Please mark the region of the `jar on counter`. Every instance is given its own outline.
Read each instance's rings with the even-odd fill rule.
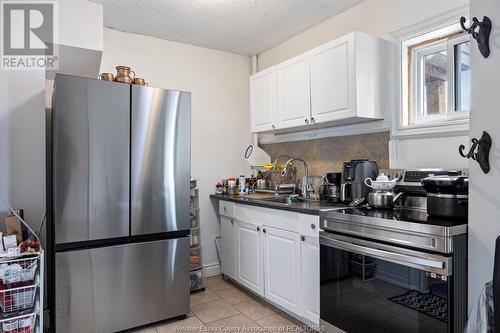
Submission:
[[[228,195],[236,195],[236,190],[237,186],[236,182],[236,178],[232,177],[231,176],[228,180]]]
[[[216,189],[215,194],[220,195],[224,194],[223,193],[223,185],[221,183],[217,183],[216,185]]]
[[[225,195],[228,193],[228,179],[223,179],[222,182],[223,187],[222,188],[222,194]]]
[[[239,187],[240,193],[244,193],[246,188],[245,184],[246,182],[246,176],[242,175],[240,175],[239,180]]]

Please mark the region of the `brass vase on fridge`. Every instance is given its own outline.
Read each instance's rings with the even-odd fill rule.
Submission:
[[[125,66],[116,66],[117,74],[115,77],[115,81],[123,83],[132,84],[134,80],[135,76],[135,72],[130,69],[132,68]],[[133,72],[133,77],[129,74]]]

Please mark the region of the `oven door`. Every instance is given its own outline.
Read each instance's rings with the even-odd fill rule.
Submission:
[[[451,280],[451,258],[355,238],[343,236],[328,232],[320,232],[320,313],[321,323],[328,333],[336,332],[340,329],[349,333],[366,332],[450,332],[452,319]]]

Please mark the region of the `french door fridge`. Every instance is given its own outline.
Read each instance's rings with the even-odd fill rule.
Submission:
[[[117,332],[189,313],[189,266],[190,128],[190,93],[63,75],[56,75],[52,109],[48,111],[48,198],[47,202],[49,259],[49,302],[52,332]]]

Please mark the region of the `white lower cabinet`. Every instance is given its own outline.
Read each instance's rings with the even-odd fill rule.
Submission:
[[[275,228],[264,226],[264,249],[265,297],[271,301],[286,308],[295,313],[300,313],[300,244],[299,234],[292,232]]]
[[[237,254],[236,239],[237,226],[233,218],[224,216],[220,216],[220,220],[221,236],[221,240],[223,245],[221,255],[221,272],[225,275],[233,279],[237,279]]]
[[[264,296],[263,265],[263,261],[262,230],[262,226],[243,222],[237,220],[237,276],[236,280],[244,286],[258,294]]]
[[[301,267],[301,291],[300,302],[302,309],[302,313],[303,317],[315,323],[319,323],[319,308],[320,286],[320,254],[319,239],[318,237],[306,236],[302,235],[300,245]]]
[[[220,215],[222,244],[221,269],[222,273],[230,277],[238,283],[266,299],[302,320],[311,324],[319,325],[319,240],[317,231],[318,217],[300,214],[277,215],[277,210],[256,208],[255,213],[246,206],[244,210],[239,208],[236,203],[233,217]]]

